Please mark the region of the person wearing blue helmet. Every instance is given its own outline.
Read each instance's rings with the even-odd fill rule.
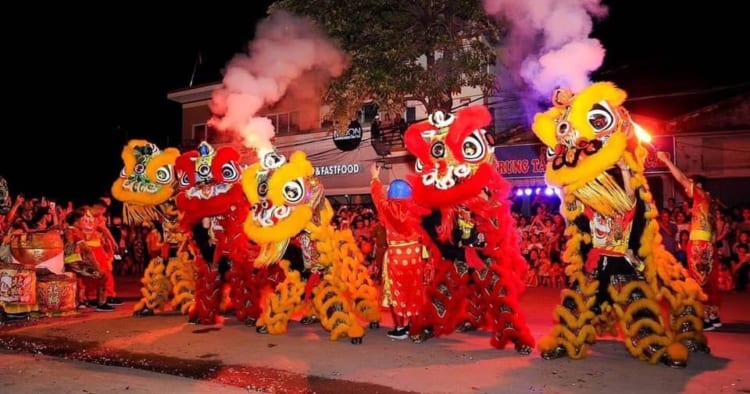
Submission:
[[[375,162],[371,167],[371,195],[380,220],[386,228],[387,250],[383,262],[382,276],[383,290],[383,305],[390,308],[395,328],[387,333],[390,338],[402,340],[410,336],[410,321],[412,317],[417,316],[426,301],[423,280],[423,269],[422,250],[423,246],[420,235],[413,229],[418,228],[418,223],[410,223],[416,218],[409,212],[414,209],[411,186],[404,179],[395,179],[388,186],[387,195],[383,190],[383,186],[380,180],[380,168]]]

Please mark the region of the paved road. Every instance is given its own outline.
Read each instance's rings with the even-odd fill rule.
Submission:
[[[181,393],[246,394],[254,391],[242,388],[187,378],[168,375],[137,369],[106,366],[36,354],[0,351],[0,393],[71,394],[128,393],[151,394]]]
[[[750,301],[750,294],[730,294],[725,297],[724,313],[725,326],[719,331],[708,333],[712,354],[693,354],[686,369],[675,369],[634,360],[617,339],[601,340],[595,344],[589,357],[583,360],[542,360],[537,351],[526,357],[518,355],[512,349],[498,350],[489,347],[489,334],[480,332],[453,335],[419,344],[387,339],[384,328],[369,331],[362,345],[352,345],[347,340],[331,343],[321,327],[291,324],[288,334],[279,336],[260,335],[231,318],[216,326],[195,326],[187,324],[185,316],[168,314],[145,318],[130,317],[133,301],[111,313],[90,312],[67,318],[44,319],[33,323],[14,323],[0,329],[0,348],[29,352],[90,362],[67,371],[76,375],[105,373],[115,375],[103,382],[119,382],[114,378],[136,379],[133,369],[155,372],[169,382],[176,376],[222,385],[273,393],[473,393],[526,392],[557,393],[659,393],[750,392],[750,317],[744,308]],[[547,333],[551,325],[551,312],[559,298],[557,289],[530,289],[522,300],[532,334],[537,338]],[[36,392],[34,380],[16,382],[9,392]],[[79,381],[69,377],[55,384],[59,388],[80,392]],[[50,375],[38,375],[32,379],[50,381]],[[126,392],[145,392],[134,386]],[[94,364],[116,366],[104,370]],[[179,392],[201,392],[202,387]],[[5,382],[5,372],[0,371],[0,381]]]

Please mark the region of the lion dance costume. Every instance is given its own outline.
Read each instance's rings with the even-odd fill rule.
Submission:
[[[520,354],[529,354],[535,344],[520,309],[519,298],[524,289],[522,279],[527,265],[518,248],[518,238],[510,211],[510,185],[499,175],[491,142],[491,135],[483,128],[491,123],[490,113],[485,106],[472,106],[453,114],[436,112],[427,120],[410,126],[405,133],[406,148],[416,156],[416,173],[409,177],[416,204],[424,208],[420,214],[425,235],[424,240],[435,268],[435,277],[427,290],[428,303],[417,321],[411,328],[412,340],[420,342],[431,336],[488,327],[492,332],[491,346],[502,349],[511,341]]]
[[[129,141],[122,151],[121,155],[124,165],[119,177],[111,187],[112,196],[123,204],[123,222],[128,225],[160,220],[171,239],[165,240],[177,244],[185,242],[184,235],[177,231],[179,216],[172,199],[175,189],[174,164],[180,153],[176,148],[167,148],[162,151],[154,144],[145,140],[134,139]],[[153,315],[156,310],[163,310],[168,306],[187,314],[193,303],[194,284],[192,264],[187,253],[179,252],[172,256],[168,254],[152,259],[146,268],[142,280],[141,299],[134,307],[134,315],[139,316]]]
[[[219,313],[233,309],[237,318],[244,322],[248,317],[259,313],[258,296],[249,293],[251,277],[253,250],[241,228],[248,213],[248,205],[240,185],[240,153],[232,147],[226,146],[215,149],[204,140],[196,150],[185,152],[177,158],[175,166],[179,191],[176,198],[177,207],[183,212],[183,226],[190,230],[205,218],[216,221],[213,237],[203,237],[193,232],[192,242],[195,253],[196,278],[195,304],[188,321],[199,324],[214,324],[218,322]]]
[[[372,328],[378,327],[380,318],[377,289],[373,285],[367,270],[362,264],[363,257],[350,231],[338,231],[330,224],[334,213],[323,193],[323,188],[304,152],[296,151],[288,159],[274,152],[266,153],[261,160],[245,170],[242,177],[243,189],[251,205],[251,213],[245,223],[245,231],[248,237],[261,247],[260,255],[255,262],[256,268],[278,264],[284,272],[284,280],[265,296],[262,315],[257,324],[259,333],[281,334],[286,332],[290,316],[302,309],[305,321],[319,319],[324,328],[329,331],[331,341],[347,336],[353,344],[361,344],[365,329],[358,323],[358,318],[369,322]],[[291,270],[289,261],[283,259],[286,249],[296,240],[302,250],[304,268]]]
[[[554,107],[535,116],[533,131],[547,147],[547,164],[545,176],[548,184],[561,188],[563,199],[561,211],[567,222],[566,234],[569,238],[563,255],[569,287],[561,292],[561,305],[554,310],[555,325],[550,334],[538,343],[544,359],[558,358],[566,355],[573,359],[585,358],[587,345],[592,344],[599,335],[622,333],[626,348],[632,356],[650,363],[664,362],[673,367],[685,366],[689,350],[708,350],[701,322],[704,296],[699,286],[664,248],[658,232],[657,212],[643,171],[647,150],[640,144],[628,112],[622,105],[627,93],[607,81],[594,84],[575,94],[566,90],[556,90],[553,99]],[[661,303],[665,303],[669,312],[663,312]]]

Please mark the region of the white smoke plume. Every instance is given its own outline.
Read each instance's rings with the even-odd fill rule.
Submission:
[[[311,81],[302,80],[306,78],[316,78],[315,84],[319,85],[343,74],[349,64],[349,56],[332,41],[308,19],[282,11],[276,11],[258,24],[254,39],[249,43],[247,54],[238,54],[227,64],[222,86],[213,92],[210,108],[213,116],[208,124],[218,131],[236,133],[241,137],[245,146],[254,149],[259,156],[273,149],[272,140],[275,134],[273,124],[267,117],[258,116],[258,112],[277,103],[295,86],[311,86]]]
[[[598,0],[483,0],[484,11],[489,15],[501,18],[510,24],[509,46],[506,50],[507,59],[502,59],[512,72],[518,73],[525,83],[542,97],[548,97],[556,87],[569,88],[575,92],[580,90],[590,83],[590,74],[601,66],[606,52],[598,40],[590,37],[593,27],[592,17],[605,18],[609,9]]]

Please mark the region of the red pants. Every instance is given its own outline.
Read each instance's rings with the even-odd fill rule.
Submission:
[[[108,298],[116,297],[115,284],[112,267],[112,260],[113,256],[105,251],[104,247],[90,247],[100,270],[104,277],[105,296]],[[87,286],[87,296],[90,299],[96,287],[90,288],[93,286]]]
[[[702,287],[708,298],[704,305],[711,307],[720,307],[721,301],[721,296],[718,285],[719,268],[713,244],[711,242],[700,240],[689,240],[687,248],[688,254],[688,269],[689,273]]]

